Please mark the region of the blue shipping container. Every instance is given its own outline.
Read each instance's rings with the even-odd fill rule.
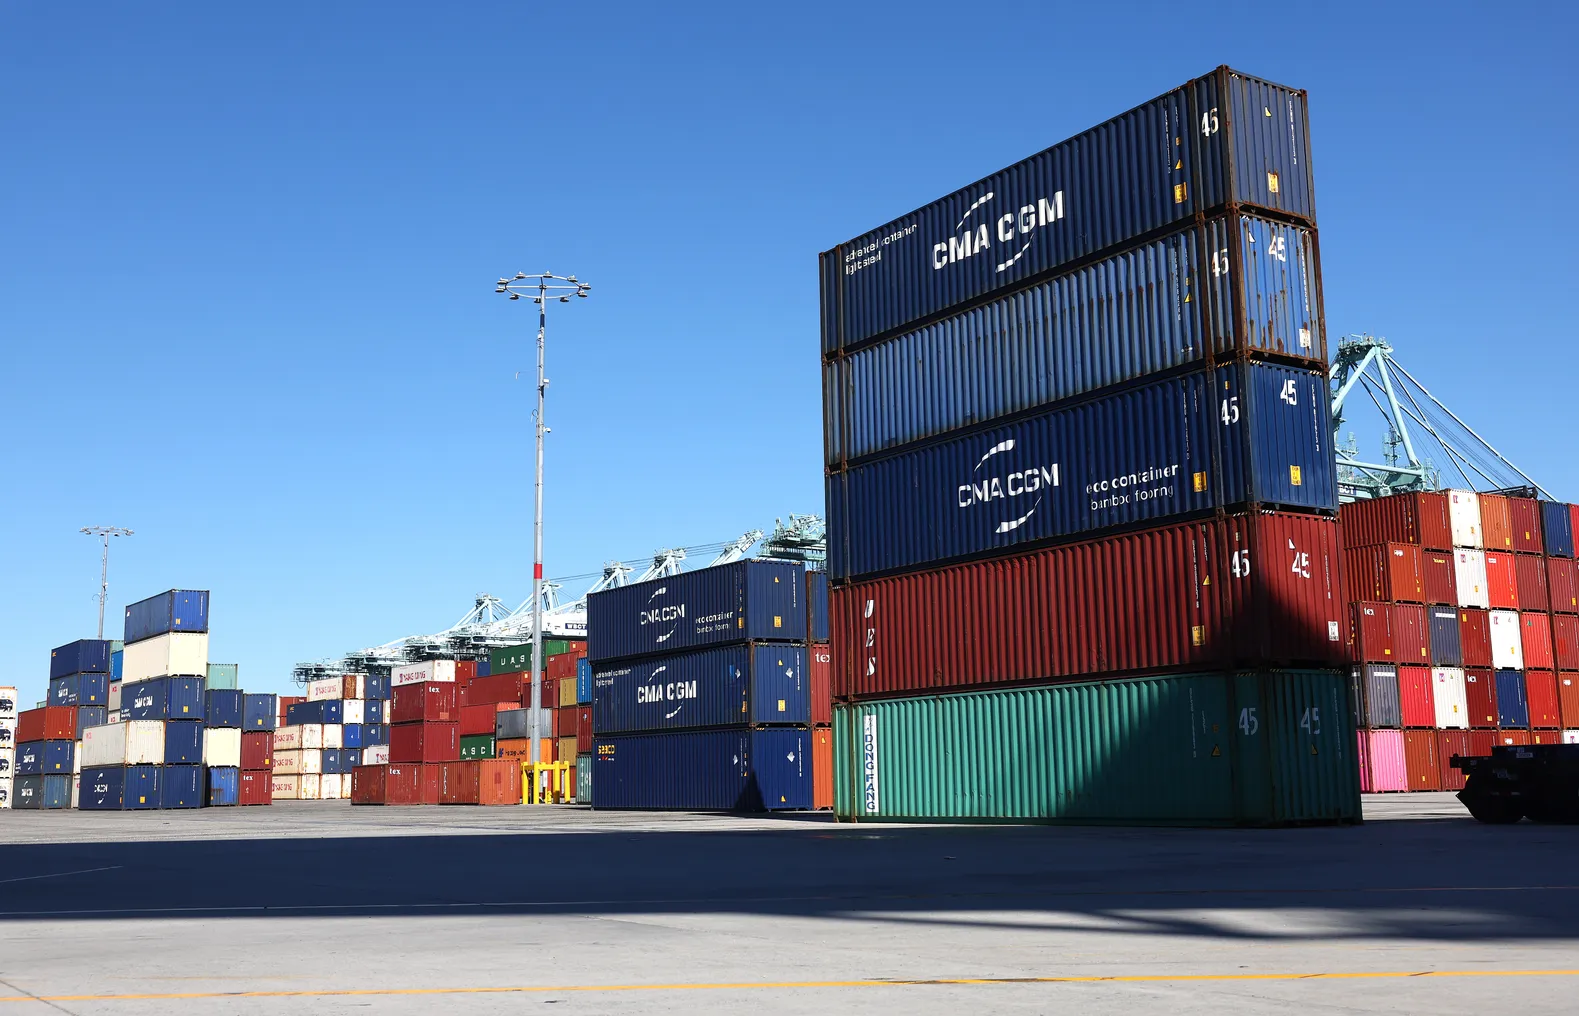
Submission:
[[[577,660],[577,703],[583,705],[593,703],[593,682],[591,661],[583,657]]]
[[[365,748],[374,746],[385,745],[389,744],[389,728],[387,723],[367,724],[362,724],[362,747]]]
[[[828,475],[828,570],[835,581],[941,563],[993,551],[1024,550],[1040,542],[1089,534],[1108,528],[1173,521],[1190,514],[1256,503],[1287,508],[1336,511],[1338,494],[1325,375],[1276,365],[1240,363],[1169,379],[893,455]]]
[[[44,772],[46,741],[32,741],[17,744],[15,754],[15,771],[18,776],[33,775],[40,775]]]
[[[69,770],[64,774],[60,775],[47,774],[42,777],[42,808],[51,810],[69,809],[71,805],[72,786],[74,777]]]
[[[347,748],[359,748],[363,747],[364,724],[343,724],[341,728],[342,736],[342,747]]]
[[[1494,675],[1499,728],[1529,729],[1529,715],[1525,680],[1523,671],[1508,669],[1498,669]]]
[[[476,667],[475,676],[481,677],[486,676],[491,676],[491,658],[487,657],[481,657],[476,662]]]
[[[125,768],[119,766],[87,768],[80,773],[78,810],[121,810],[123,806],[123,794],[125,782]]]
[[[272,694],[246,694],[244,698],[243,713],[243,727],[247,730],[275,730],[278,720],[278,703],[277,696]]]
[[[824,366],[826,462],[837,465],[965,427],[1024,412],[1165,371],[1203,365],[1211,354],[1272,353],[1307,359],[1306,368],[1325,369],[1326,351],[1317,287],[1313,239],[1308,230],[1246,217],[1235,231],[1225,219],[1169,237],[859,351]],[[1221,261],[1235,251],[1232,271]],[[1196,263],[1197,257],[1209,257],[1210,270]]]
[[[594,672],[593,730],[598,734],[765,724],[810,724],[808,660],[806,646],[781,643],[751,643],[600,666]]]
[[[1237,202],[1315,222],[1304,93],[1220,69],[823,254],[820,260],[823,350],[848,349],[946,309],[1029,281],[1075,261],[1132,243],[1136,238]]]
[[[170,720],[165,723],[165,744],[163,761],[165,765],[186,764],[201,764],[203,756],[203,735],[204,725],[201,720]]]
[[[110,675],[112,680],[119,681],[122,679],[123,657],[125,653],[121,650],[116,650],[111,653]]]
[[[51,679],[49,683],[48,699],[50,705],[63,706],[90,705],[103,705],[107,704],[110,675],[103,673],[82,673]]]
[[[342,722],[343,707],[340,699],[296,703],[288,706],[286,712],[287,725],[314,724],[338,724]]]
[[[343,753],[345,749],[324,749],[321,753],[321,773],[331,775],[340,774],[347,771],[344,767]]]
[[[812,808],[812,780],[809,730],[798,728],[763,728],[629,734],[595,738],[592,804],[597,809],[671,809],[727,811],[804,810]]]
[[[205,692],[204,724],[211,727],[236,728],[243,726],[244,706],[245,694],[239,690],[221,689],[210,689]]]
[[[124,642],[130,643],[172,632],[208,632],[209,592],[204,590],[171,590],[130,605],[125,608]]]
[[[81,673],[108,673],[110,669],[110,642],[106,640],[79,640],[56,648],[51,652],[50,679]]]
[[[43,742],[42,772],[46,774],[57,773],[71,774],[75,771],[74,758],[75,740],[50,740]]]
[[[125,767],[123,805],[127,810],[140,810],[155,809],[159,807],[160,793],[160,777],[164,767],[151,765],[136,765]]]
[[[1427,607],[1430,649],[1429,662],[1434,667],[1463,667],[1459,613],[1451,607]]]
[[[1572,524],[1572,516],[1569,505],[1565,503],[1541,501],[1540,505],[1542,514],[1542,524],[1545,552],[1548,557],[1573,558],[1575,554]]]
[[[134,720],[157,719],[202,719],[204,708],[203,678],[167,676],[122,686],[122,710],[124,718]]]
[[[233,806],[239,806],[239,783],[240,769],[233,767],[210,767],[206,769],[207,783],[207,807]]]
[[[162,767],[158,783],[159,809],[201,808],[206,800],[205,769],[200,765],[167,765]]]
[[[78,706],[76,713],[76,738],[80,739],[85,728],[92,726],[100,726],[108,723],[108,710],[106,706]]]
[[[588,597],[589,658],[594,664],[609,660],[754,640],[804,641],[805,637],[804,568],[800,563],[766,560],[746,560],[597,592]]]
[[[390,698],[390,675],[377,676],[369,674],[364,681],[365,700],[386,700]],[[482,676],[481,669],[486,660],[479,662],[479,676]]]
[[[808,639],[814,643],[825,643],[829,641],[829,620],[830,602],[829,579],[826,571],[810,569],[807,573],[808,585],[807,601],[808,617]]]

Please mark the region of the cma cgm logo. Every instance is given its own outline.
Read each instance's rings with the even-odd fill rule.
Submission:
[[[650,595],[646,606],[640,611],[639,622],[642,626],[651,625],[668,625],[667,630],[654,638],[657,643],[665,643],[674,633],[680,620],[686,617],[686,607],[684,603],[670,605],[656,604],[653,601],[667,594],[667,586],[661,586]]]
[[[999,245],[1018,246],[1012,253],[1004,252],[993,271],[1003,272],[1017,263],[1031,247],[1038,230],[1062,219],[1065,215],[1063,193],[1059,190],[1050,198],[1039,198],[1036,202],[994,216],[996,195],[989,191],[972,204],[955,228],[955,235],[932,247],[932,265],[935,271],[993,249],[995,241]]]
[[[1057,463],[1033,465],[1022,469],[1018,466],[1005,473],[994,475],[988,464],[1001,465],[1003,461],[995,458],[1015,450],[1016,442],[1010,439],[999,443],[988,450],[977,463],[972,480],[957,487],[957,504],[962,510],[1000,500],[1009,503],[1023,497],[1036,496],[1028,509],[1011,520],[1000,522],[994,531],[1001,534],[1013,531],[1028,521],[1043,501],[1045,491],[1060,485],[1060,471]],[[1025,502],[1018,502],[1012,511],[1018,512]]]

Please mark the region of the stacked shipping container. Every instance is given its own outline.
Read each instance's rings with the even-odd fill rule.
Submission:
[[[1357,820],[1353,748],[1338,666],[1345,662],[1323,322],[1304,93],[1221,69],[822,256],[822,322],[837,811],[846,817],[957,817],[1244,822]],[[1099,749],[1109,769],[1072,784],[1061,777]],[[1134,796],[1130,789],[1146,772],[1176,780],[1167,793]]]
[[[388,761],[389,728],[386,715],[390,678],[353,673],[310,682],[302,699],[285,704],[284,721],[273,734],[271,797],[281,800],[337,800],[350,798],[353,769],[365,763],[380,764]]]
[[[1575,506],[1501,494],[1451,490],[1443,492],[1411,493],[1344,505],[1339,516],[1344,540],[1345,583],[1352,621],[1351,707],[1359,732],[1362,786],[1366,791],[1453,790],[1463,787],[1463,774],[1450,767],[1452,755],[1488,755],[1493,745],[1579,741],[1579,585],[1571,539]]]
[[[0,686],[0,809],[13,808],[16,744],[16,733],[18,713],[18,695],[16,687]]]

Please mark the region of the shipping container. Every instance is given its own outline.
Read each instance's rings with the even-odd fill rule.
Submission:
[[[575,674],[557,679],[557,700],[556,704],[560,709],[572,708],[577,705],[577,691]]]
[[[1482,493],[1477,496],[1481,525],[1482,546],[1489,552],[1511,552],[1513,548],[1513,532],[1507,496],[1487,493]]]
[[[84,767],[82,771],[78,806],[79,810],[122,810],[126,769],[119,766]]]
[[[1430,728],[1436,726],[1436,712],[1433,695],[1434,685],[1430,668],[1422,666],[1400,666],[1398,670],[1401,721],[1404,727],[1417,728]]]
[[[528,643],[521,645],[492,650],[489,655],[489,674],[497,674],[511,672],[530,672],[532,665],[532,645]],[[583,640],[543,639],[543,658],[545,662],[550,657],[572,652],[579,652],[584,650],[588,644]]]
[[[827,643],[813,643],[808,648],[808,665],[811,723],[823,727],[832,723],[832,660],[831,649]]]
[[[201,808],[206,800],[204,770],[201,765],[167,765],[162,768],[159,778],[159,808],[164,809]]]
[[[1427,609],[1427,621],[1429,629],[1430,663],[1433,667],[1439,666],[1460,667],[1464,666],[1460,629],[1459,611],[1451,607],[1432,607]]]
[[[1164,372],[1204,366],[1212,358],[1270,354],[1304,360],[1306,368],[1326,366],[1326,341],[1317,290],[1313,232],[1249,215],[1214,218],[984,304],[948,316],[824,364],[826,463],[839,465],[965,427],[1029,411]],[[1202,272],[1203,257],[1211,261],[1211,273]]]
[[[1455,605],[1459,602],[1454,563],[1454,554],[1450,551],[1422,551],[1422,574],[1427,604]]]
[[[277,800],[296,800],[303,799],[302,795],[301,776],[296,774],[283,774],[276,771],[271,777],[271,802]]]
[[[522,705],[530,700],[531,681],[529,674],[518,672],[508,672],[477,678],[466,684],[458,687],[457,700],[460,706],[480,705],[493,703],[499,704]]]
[[[203,720],[208,727],[242,728],[244,719],[244,695],[240,690],[226,689],[210,689],[205,692]]]
[[[242,733],[240,747],[240,768],[244,770],[260,770],[272,768],[273,736],[271,732],[249,732]]]
[[[1265,513],[1208,520],[1047,549],[1021,557],[958,565],[931,572],[864,582],[833,590],[833,690],[835,697],[864,696],[1185,667],[1206,668],[1304,663],[1338,667],[1347,664],[1334,520],[1310,516]]]
[[[834,737],[831,727],[816,727],[811,730],[812,744],[813,806],[815,810],[831,810],[834,806],[834,776],[833,749]]]
[[[206,668],[206,683],[205,687],[209,690],[239,690],[239,665],[232,663],[211,663]]]
[[[1431,672],[1433,685],[1432,696],[1436,728],[1441,729],[1466,729],[1469,725],[1469,711],[1467,701],[1465,672],[1460,668],[1433,668]]]
[[[12,786],[11,807],[17,810],[41,810],[43,806],[43,776],[28,774],[15,777]]]
[[[106,704],[108,709],[113,712],[118,713],[121,711],[122,701],[121,691],[123,686],[121,681],[117,680],[112,680],[108,687],[108,692]]]
[[[589,658],[595,666],[614,660],[756,640],[803,642],[806,636],[805,580],[801,563],[767,560],[745,560],[592,593],[588,598]]]
[[[244,698],[243,717],[245,729],[256,731],[274,731],[278,724],[279,709],[278,696],[271,694],[246,694]]]
[[[1063,267],[1134,242],[1148,234],[1227,206],[1242,205],[1315,222],[1305,94],[1222,68],[820,255],[823,351],[847,351],[944,310],[1032,282]],[[1225,255],[1233,266],[1244,240],[1231,233]]]
[[[1430,636],[1425,608],[1407,604],[1394,604],[1389,607],[1395,660],[1401,665],[1428,665],[1430,657]]]
[[[593,706],[578,706],[577,709],[579,713],[576,730],[577,755],[593,751],[594,741]]]
[[[577,659],[576,683],[577,693],[577,704],[590,705],[593,698],[591,661],[584,656]]]
[[[108,673],[110,669],[110,641],[93,639],[95,640],[79,640],[56,648],[51,651],[50,671],[49,675],[51,679],[79,673]]]
[[[240,769],[242,765],[243,750],[242,746],[243,732],[238,728],[220,728],[208,727],[203,730],[202,743],[202,763],[206,766],[211,767]],[[253,737],[268,737],[261,734]]]
[[[1498,669],[1495,673],[1495,681],[1498,712],[1498,728],[1512,728],[1528,729],[1529,725],[1529,716],[1526,687],[1522,671],[1514,669]]]
[[[599,736],[596,740],[592,805],[598,809],[657,809],[714,811],[808,810],[813,806],[809,730],[797,728],[779,727],[759,729],[736,728]],[[595,645],[599,637],[596,622],[589,625]]]
[[[836,813],[850,818],[1050,820],[1207,825],[1359,821],[1355,736],[1345,698],[1346,679],[1334,670],[1230,674],[1197,674],[918,697],[835,706]]]
[[[1481,527],[1478,497],[1474,491],[1452,489],[1445,492],[1448,499],[1450,529],[1454,547],[1480,549],[1484,546]]]
[[[320,724],[327,725],[336,725],[342,723],[343,713],[341,700],[333,699],[302,702],[289,706],[286,712],[287,724],[292,725]]]
[[[320,749],[324,748],[324,733],[322,725],[293,725],[280,727],[274,732],[272,744],[274,752],[307,748]]]
[[[1527,669],[1524,673],[1530,728],[1558,729],[1562,726],[1560,702],[1556,674],[1548,669]]]
[[[1364,791],[1371,793],[1407,791],[1409,786],[1404,748],[1404,732],[1397,730],[1370,730],[1359,732],[1362,774],[1361,781]]]
[[[123,676],[123,657],[124,653],[122,649],[118,649],[111,652],[109,673],[112,681],[119,682]]]
[[[1544,562],[1547,569],[1550,609],[1557,613],[1579,614],[1579,563],[1573,560],[1560,558],[1547,558]]]
[[[387,675],[366,675],[364,682],[364,698],[371,700],[388,700],[391,696],[391,678]]]
[[[351,748],[361,748],[364,744],[363,737],[364,725],[360,723],[345,723],[341,725],[342,747]]]
[[[1575,558],[1573,535],[1573,517],[1575,513],[1569,505],[1563,503],[1541,501],[1540,505],[1542,516],[1542,532],[1544,552],[1548,557],[1561,558]]]
[[[1540,555],[1544,552],[1541,524],[1541,511],[1538,501],[1529,498],[1509,497],[1508,503],[1512,544],[1511,548],[1515,552]]]
[[[1494,667],[1495,661],[1490,639],[1489,611],[1477,609],[1461,609],[1459,613],[1460,621],[1460,638],[1465,667]]]
[[[1437,755],[1438,737],[1436,730],[1410,730],[1404,732],[1405,771],[1409,791],[1441,791],[1440,761]]]
[[[108,674],[98,673],[80,673],[52,679],[48,685],[48,704],[56,706],[83,706],[92,705],[103,706],[107,704],[110,683]]]
[[[60,774],[46,774],[41,777],[31,777],[40,781],[41,808],[47,810],[64,810],[72,807],[72,792],[75,778],[70,773]]]
[[[532,761],[531,742],[528,738],[519,738],[505,739],[495,738],[495,757],[499,759],[511,759],[518,763]]]
[[[322,774],[324,749],[299,749],[281,750],[276,747],[273,760],[273,771],[278,774]]]
[[[451,683],[455,682],[455,660],[433,660],[424,662],[401,665],[392,667],[390,678],[391,688],[414,684],[424,684],[438,682]]]
[[[141,642],[129,643],[123,655],[123,682],[128,685],[166,676],[192,677],[200,686],[207,674],[208,633],[171,633],[152,637]]]
[[[162,764],[165,750],[165,722],[157,720],[128,721],[85,728],[82,735],[82,766],[95,768]]]
[[[1425,550],[1449,551],[1454,547],[1450,525],[1447,496],[1440,492],[1415,492],[1343,504],[1340,509],[1340,521],[1344,529],[1346,544],[1352,546],[1364,546],[1396,542],[1418,545]]]
[[[75,742],[71,740],[50,740],[18,743],[16,747],[15,772],[19,775],[33,775],[59,773],[71,774],[75,768]]]
[[[183,764],[190,765],[200,765],[203,760],[203,737],[204,729],[201,720],[170,720],[165,723],[165,746],[162,762],[167,765]]]
[[[366,701],[361,699],[343,699],[341,703],[341,724],[363,724],[366,711]]]
[[[1559,672],[1556,679],[1561,719],[1564,728],[1579,728],[1579,672]]]
[[[577,756],[575,770],[577,775],[576,786],[576,803],[591,805],[593,800],[593,782],[595,770],[594,763],[595,756],[590,753],[582,753]]]
[[[1552,620],[1554,657],[1557,669],[1579,671],[1579,618],[1571,615],[1553,615]]]
[[[240,769],[231,767],[207,767],[206,772],[206,803],[208,807],[240,806]]]
[[[1544,612],[1552,610],[1551,605],[1546,559],[1538,556],[1517,553],[1513,557],[1516,577],[1518,609]]]
[[[454,683],[438,682],[434,683],[400,685],[394,688],[390,712],[390,723],[397,724],[426,721],[447,722],[458,720],[458,688]]]
[[[1454,569],[1457,586],[1457,604],[1462,607],[1489,608],[1488,586],[1483,551],[1460,548],[1454,551]]]
[[[1525,745],[1532,743],[1530,731],[1522,729],[1508,729],[1497,731],[1497,744],[1506,746]]]
[[[1493,671],[1485,668],[1466,668],[1465,673],[1466,705],[1470,728],[1496,728],[1499,720],[1496,696],[1496,683]]]
[[[1363,601],[1426,603],[1421,549],[1416,546],[1399,542],[1371,546],[1344,545],[1344,572],[1348,600]],[[1344,537],[1346,545],[1349,537],[1345,530]]]
[[[389,800],[390,784],[387,765],[364,765],[353,770],[350,792],[350,800],[353,805],[381,805],[395,803]],[[418,782],[417,774],[414,768],[409,767],[403,771],[412,785],[410,796],[415,796],[415,788]]]
[[[1454,756],[1470,756],[1470,734],[1466,731],[1443,730],[1437,732],[1437,755],[1441,789],[1447,791],[1455,791],[1463,789],[1466,781],[1464,773],[1453,767],[1451,763]]]
[[[125,608],[124,643],[131,644],[172,632],[207,633],[208,629],[209,592],[201,590],[171,590],[129,605]]]
[[[461,736],[459,740],[459,760],[466,761],[492,759],[496,757],[496,738],[491,734]]]
[[[305,697],[308,702],[316,702],[340,699],[343,686],[342,677],[330,677],[309,682],[304,686]]]
[[[397,723],[390,728],[390,758],[392,763],[436,763],[459,760],[459,743],[458,722],[428,722]]]
[[[389,764],[387,738],[383,742],[362,748],[362,762],[366,765],[378,765]]]
[[[817,569],[808,569],[806,573],[807,587],[806,603],[807,611],[807,637],[809,641],[827,643],[829,636],[828,632],[829,602],[829,581],[827,572]]]
[[[1354,716],[1357,726],[1385,728],[1398,727],[1402,724],[1399,690],[1398,669],[1390,665],[1365,664],[1352,667],[1351,675],[1356,685]]]
[[[982,555],[1015,551],[1117,527],[1151,524],[1237,505],[1261,504],[1335,512],[1337,497],[1326,382],[1323,374],[1264,364],[1237,364],[1169,379],[878,459],[827,476],[828,571],[835,582]]]
[[[1522,634],[1518,613],[1511,611],[1494,610],[1489,612],[1489,626],[1494,665],[1500,669],[1522,670],[1524,666],[1522,643]]]
[[[810,724],[809,674],[806,646],[780,643],[750,643],[619,663],[594,665],[593,728],[598,734],[738,725]]]
[[[157,719],[175,719],[202,720],[204,706],[203,679],[196,677],[171,676],[155,678],[123,686],[122,712],[127,718],[136,720]]]
[[[1551,624],[1552,615],[1533,612],[1523,612],[1518,615],[1519,620],[1522,664],[1525,669],[1554,669],[1556,664],[1553,652],[1553,636]]]
[[[1486,552],[1483,559],[1485,565],[1487,597],[1489,608],[1515,610],[1519,608],[1517,571],[1515,567],[1513,554],[1505,552]]]
[[[72,739],[75,735],[76,724],[75,719],[76,711],[75,707],[46,706],[29,710],[20,711],[17,715],[15,738],[17,742],[65,739]]]
[[[110,722],[108,709],[103,706],[77,706],[76,711],[76,728],[75,739],[80,740],[87,727],[104,725]]]

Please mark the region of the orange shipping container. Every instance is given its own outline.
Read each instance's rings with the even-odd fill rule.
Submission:
[[[478,796],[477,804],[485,806],[521,805],[523,799],[521,766],[517,761],[509,759],[494,759],[477,762]]]
[[[1377,546],[1344,548],[1344,580],[1348,590],[1348,599],[1353,601],[1406,602],[1426,602],[1422,553],[1418,546],[1402,543],[1389,543]]]
[[[1442,789],[1441,771],[1438,759],[1438,730],[1410,730],[1404,732],[1405,767],[1410,791],[1433,791]]]
[[[1564,728],[1579,729],[1579,673],[1571,672],[1560,672],[1557,676],[1557,686],[1561,719]]]
[[[1488,552],[1484,556],[1488,593],[1489,605],[1491,609],[1519,609],[1519,588],[1517,570],[1513,554],[1506,552]]]
[[[831,728],[825,727],[813,728],[812,736],[813,807],[817,810],[831,809],[834,803],[833,772],[833,740]]]
[[[1478,498],[1480,511],[1483,545],[1488,554],[1493,551],[1512,551],[1514,547],[1513,531],[1510,517],[1509,500],[1506,496],[1490,494],[1480,494]]]
[[[1470,756],[1470,732],[1462,730],[1437,730],[1437,755],[1440,771],[1441,789],[1451,791],[1461,790],[1465,786],[1466,778],[1462,772],[1452,767],[1451,760],[1453,756]]]
[[[1556,729],[1562,726],[1560,715],[1560,701],[1556,676],[1551,670],[1532,669],[1525,671],[1525,677],[1529,722],[1532,728]]]
[[[522,762],[530,760],[531,752],[531,740],[527,739],[506,739],[496,741],[495,750],[496,759],[503,760],[507,758],[518,765]]]

